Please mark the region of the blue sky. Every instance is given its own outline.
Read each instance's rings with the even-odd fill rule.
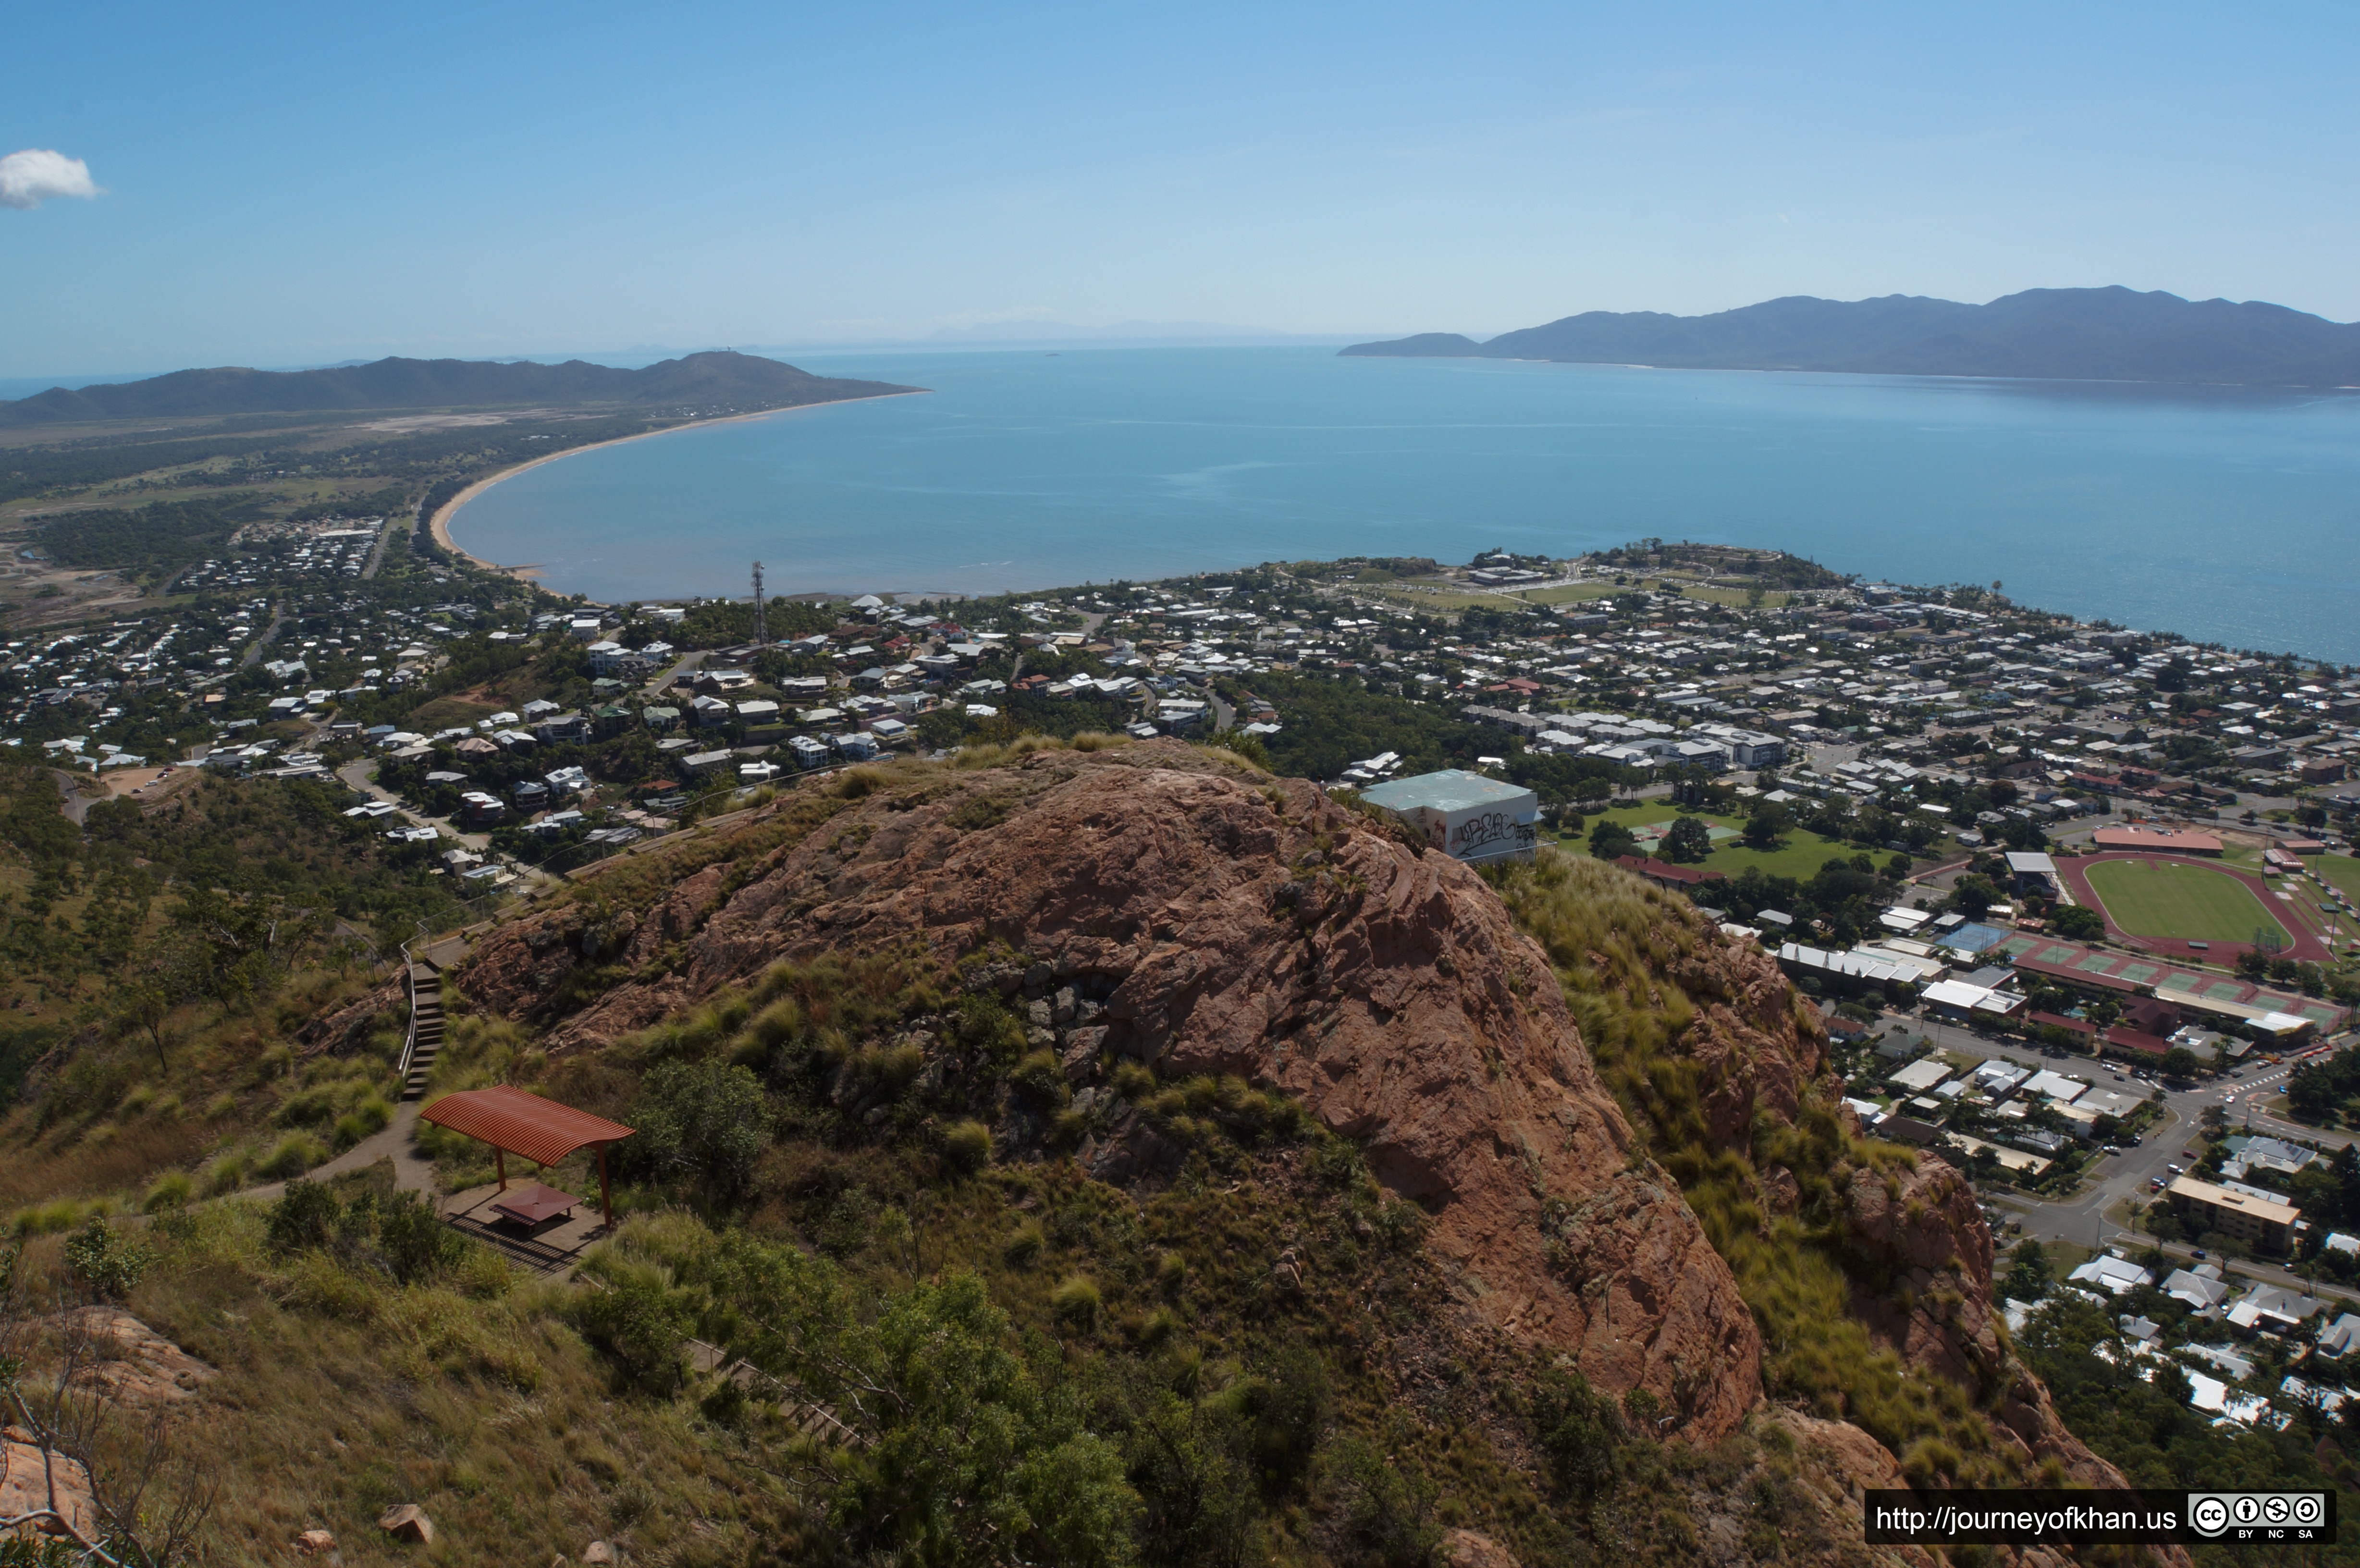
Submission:
[[[1500,332],[1587,309],[1707,311],[1793,292],[1845,298],[1904,291],[1978,301],[2028,286],[2108,284],[2276,301],[2346,321],[2360,318],[2359,96],[2349,89],[2360,11],[2347,5],[443,5],[41,6],[14,16],[0,153],[49,148],[85,162],[100,194],[0,209],[0,376],[146,372],[194,364],[302,365],[391,353],[473,356],[912,338],[999,321],[1225,322],[1305,332]]]

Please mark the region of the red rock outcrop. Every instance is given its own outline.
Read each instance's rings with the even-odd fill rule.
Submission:
[[[1295,1094],[1330,1127],[1361,1139],[1381,1181],[1429,1213],[1428,1250],[1456,1275],[1470,1314],[1526,1342],[1564,1349],[1606,1391],[1647,1390],[1702,1441],[1728,1432],[1761,1401],[1759,1334],[1730,1273],[1667,1175],[1647,1159],[1593,1068],[1546,958],[1478,876],[1301,783],[1251,778],[1183,745],[1155,742],[1094,755],[1046,750],[1003,768],[892,779],[827,815],[802,790],[748,820],[749,840],[799,813],[806,824],[756,855],[707,865],[649,897],[587,885],[582,898],[494,933],[461,976],[466,990],[491,1011],[549,1024],[552,1051],[596,1046],[656,1022],[782,960],[915,949],[945,967],[985,953],[1076,1083],[1126,1055],[1175,1074],[1229,1073]],[[1860,1173],[1841,1192],[1846,1236],[1896,1287],[1854,1303],[1874,1332],[1907,1359],[1973,1387],[2026,1454],[2094,1486],[2122,1482],[2064,1430],[2040,1385],[2006,1351],[1992,1321],[1990,1238],[1963,1179],[1928,1157],[1904,1176]],[[1695,923],[1661,971],[1697,1008],[1677,1048],[1699,1063],[1699,1100],[1713,1139],[1749,1157],[1757,1117],[1797,1127],[1820,1110],[1842,1122],[1822,1028],[1772,961],[1667,903],[1663,918]],[[1083,1149],[1094,1171],[1118,1181],[1153,1165],[1153,1138],[1133,1116]],[[1886,1485],[1898,1463],[1858,1428],[1822,1422],[1827,1453],[1855,1455],[1853,1485]],[[1788,1214],[1802,1198],[1792,1172],[1756,1171],[1765,1210]]]
[[[214,1368],[193,1357],[122,1308],[101,1304],[74,1310],[65,1317],[70,1332],[86,1341],[91,1356],[76,1380],[121,1402],[139,1406],[168,1405],[191,1397],[218,1374]]]
[[[1969,1181],[1939,1158],[1920,1152],[1910,1168],[1889,1176],[1857,1171],[1841,1190],[1840,1218],[1848,1244],[1884,1274],[1883,1289],[1854,1288],[1852,1312],[1908,1364],[1936,1373],[1976,1393],[1995,1415],[1995,1435],[2015,1443],[2029,1472],[2053,1459],[2071,1482],[2100,1487],[2122,1487],[2123,1476],[2064,1428],[2045,1388],[2003,1345],[1992,1293],[1994,1243]],[[1712,1137],[1724,1147],[1747,1151],[1757,1116],[1793,1127],[1808,1104],[1836,1108],[1841,1089],[1829,1071],[1825,1029],[1767,956],[1748,945],[1709,939],[1668,964],[1668,975],[1699,1005],[1698,1018],[1679,1040],[1679,1051],[1701,1067],[1699,1094]],[[1793,1213],[1801,1196],[1793,1173],[1775,1165],[1756,1172],[1764,1205],[1773,1214]]]
[[[0,1518],[11,1518],[51,1508],[85,1539],[96,1537],[99,1521],[89,1475],[79,1462],[60,1452],[40,1446],[31,1432],[12,1425],[0,1431]],[[46,1521],[42,1525],[23,1527],[17,1533],[35,1536],[63,1534]]]
[[[1251,779],[1172,742],[1100,753],[1040,752],[1018,766],[883,789],[754,866],[707,866],[647,910],[551,916],[499,934],[476,955],[461,982],[493,1010],[529,1017],[587,950],[640,964],[678,944],[660,976],[624,982],[552,1031],[553,1050],[602,1041],[639,1028],[776,961],[922,942],[946,963],[1000,943],[1049,964],[1057,981],[1105,998],[1066,1050],[1140,1058],[1171,1073],[1230,1073],[1295,1094],[1329,1127],[1361,1140],[1384,1186],[1428,1211],[1430,1251],[1457,1271],[1472,1312],[1530,1341],[1568,1350],[1594,1382],[1615,1394],[1644,1388],[1703,1441],[1730,1432],[1760,1399],[1758,1333],[1730,1273],[1671,1183],[1640,1156],[1620,1111],[1596,1078],[1546,960],[1475,873],[1327,800],[1310,784]]]

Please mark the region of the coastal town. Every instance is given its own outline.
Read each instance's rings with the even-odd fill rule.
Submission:
[[[2349,184],[2351,7],[1971,17],[1912,7],[1051,8],[709,6],[683,12],[33,9],[16,16],[0,213],[14,311],[0,362],[0,1568],[2360,1568],[2360,341]]]
[[[2341,1054],[2360,994],[2360,860],[2353,856],[2360,672],[2038,612],[1986,589],[1865,583],[1775,551],[1645,541],[1582,557],[1321,561],[971,601],[880,595],[590,604],[475,567],[388,518],[336,517],[257,531],[179,573],[168,608],[12,636],[0,678],[0,757],[49,769],[76,813],[115,800],[152,814],[208,779],[312,793],[452,923],[475,919],[820,775],[1034,733],[1183,737],[1316,780],[1471,864],[1557,852],[1606,858],[1702,908],[1730,939],[1769,953],[1821,1011],[1863,1129],[1947,1158],[1973,1178],[2004,1253],[2011,1323],[2067,1294],[2122,1322],[2120,1355],[2166,1366],[2211,1420],[2285,1424],[2297,1403],[2334,1411],[2359,1327],[2360,1169],[2341,1124],[2360,1083]]]

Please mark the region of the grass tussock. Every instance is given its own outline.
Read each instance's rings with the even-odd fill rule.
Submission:
[[[1901,1457],[1914,1480],[2001,1486],[2018,1479],[1994,1445],[1976,1392],[1903,1363],[1856,1314],[1857,1301],[1890,1291],[1884,1266],[1848,1247],[1839,1220],[1848,1183],[1910,1167],[1909,1151],[1846,1134],[1830,1103],[1812,1101],[1792,1127],[1759,1116],[1743,1148],[1716,1145],[1699,1103],[1700,1072],[1680,1045],[1701,1004],[1724,1001],[1698,961],[1706,943],[1719,942],[1685,901],[1589,857],[1549,855],[1492,875],[1515,920],[1546,948],[1602,1078],[1676,1181],[1716,1248],[1729,1264],[1765,1338],[1765,1378],[1771,1393],[1862,1426]],[[1761,1202],[1758,1173],[1777,1165],[1794,1173],[1802,1198],[1792,1215],[1771,1216]]]

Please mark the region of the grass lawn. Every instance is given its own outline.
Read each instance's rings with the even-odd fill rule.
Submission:
[[[1790,829],[1780,847],[1768,851],[1752,850],[1736,838],[1716,843],[1711,853],[1696,865],[1734,877],[1748,866],[1759,866],[1765,874],[1808,880],[1829,858],[1848,857],[1858,851],[1805,830]],[[1666,801],[1647,801],[1636,807],[1612,810],[1601,815],[1630,829],[1675,821],[1681,813]],[[1742,832],[1743,818],[1698,812],[1710,826]],[[1589,826],[1600,818],[1585,819],[1583,846],[1586,851]],[[1642,844],[1639,852],[1656,855],[1656,846]],[[1880,866],[1891,856],[1881,851],[1874,855]]]
[[[2304,864],[2347,896],[2360,900],[2360,860],[2345,855],[2316,855],[2304,857]]]
[[[2165,860],[2109,861],[2089,867],[2088,877],[2113,924],[2128,934],[2181,940],[2251,942],[2257,929],[2274,929],[2287,935],[2284,921],[2265,908],[2237,878],[2206,867]]]
[[[421,705],[407,715],[404,723],[412,729],[432,730],[474,724],[496,713],[505,711],[502,707],[460,696],[454,695],[435,699]]]
[[[1513,609],[1518,604],[1513,597],[1484,592],[1470,592],[1463,585],[1450,583],[1406,580],[1390,583],[1356,582],[1347,586],[1354,593],[1372,593],[1404,605],[1419,610],[1449,612],[1474,608]]]
[[[1589,583],[1522,593],[1518,596],[1533,604],[1554,604],[1607,598],[1620,593],[1628,593],[1629,589],[1619,589],[1609,583]]]

